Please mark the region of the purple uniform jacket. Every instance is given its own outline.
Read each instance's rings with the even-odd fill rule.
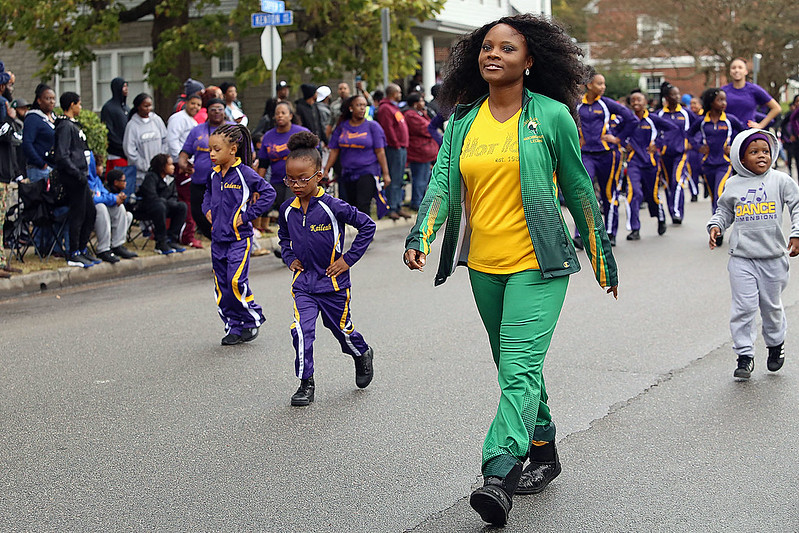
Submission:
[[[304,271],[294,274],[293,289],[311,293],[321,293],[337,291],[351,287],[349,269],[336,277],[328,277],[325,273],[327,267],[340,257],[351,267],[362,257],[374,237],[376,225],[371,218],[345,202],[328,194],[320,187],[316,195],[311,198],[306,213],[302,213],[299,198],[294,198],[283,203],[280,209],[278,236],[283,260],[288,267],[296,258],[301,262]],[[347,252],[343,251],[346,224],[356,227],[358,233]]]
[[[707,145],[709,148],[709,153],[703,157],[703,164],[715,165],[730,164],[730,159],[725,153],[725,147],[731,145],[733,139],[737,134],[746,129],[735,116],[722,112],[718,122],[714,123],[707,113],[689,129],[689,136],[693,135],[698,133],[699,145]]]
[[[611,132],[612,115],[616,115],[619,122],[615,129],[619,133],[615,135],[621,139],[627,138],[635,127],[637,122],[633,113],[627,108],[604,96],[590,103],[584,95],[582,101],[578,106],[580,121],[579,133],[584,145],[580,149],[585,152],[598,152],[607,151],[613,148],[606,142],[601,140],[602,136]]]
[[[212,240],[219,242],[239,241],[252,236],[253,232],[251,221],[267,212],[274,202],[276,193],[272,186],[253,169],[243,164],[238,158],[223,177],[219,174],[220,166],[214,167],[207,185],[202,205],[203,215],[210,210],[212,215]],[[235,227],[234,220],[240,212],[243,224]],[[260,194],[256,202],[252,202],[255,193]]]
[[[727,113],[733,115],[746,127],[749,120],[755,120],[756,116],[755,114],[758,107],[767,103],[772,99],[771,95],[758,85],[750,82],[745,82],[745,86],[741,89],[737,89],[730,83],[720,88],[725,91],[727,99]]]
[[[670,121],[678,127],[664,131],[665,155],[672,155],[681,154],[686,151],[686,143],[690,141],[688,134],[691,126],[700,119],[699,117],[686,108],[678,104],[673,111],[666,107],[657,112],[657,116]]]
[[[628,161],[643,165],[657,166],[657,162],[659,158],[659,153],[652,154],[647,150],[652,141],[658,146],[664,145],[663,135],[667,132],[677,130],[678,126],[669,120],[645,111],[643,116],[637,123],[635,128],[632,133],[624,144],[629,144],[632,149],[628,155]]]
[[[208,122],[206,122],[191,129],[181,150],[194,157],[194,172],[192,175],[192,183],[205,186],[207,184],[212,171],[213,164],[211,162],[209,144],[210,137],[216,128],[212,128]],[[232,124],[229,121],[224,124]]]

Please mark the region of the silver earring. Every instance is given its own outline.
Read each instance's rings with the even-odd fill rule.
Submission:
[[[529,68],[526,68],[525,71],[525,75],[529,76],[530,72]]]

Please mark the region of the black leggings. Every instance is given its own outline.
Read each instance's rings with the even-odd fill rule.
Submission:
[[[170,241],[178,244],[181,230],[185,222],[187,210],[186,204],[180,201],[159,199],[150,205],[140,207],[139,216],[152,221],[156,243],[162,243]],[[169,230],[167,230],[166,223],[168,217],[170,220]]]
[[[191,202],[191,213],[198,230],[207,238],[211,239],[211,226],[202,210],[202,204],[207,186],[196,184],[193,181],[190,186]]]
[[[370,174],[364,174],[354,180],[345,181],[346,197],[346,201],[355,207],[360,211],[370,216],[372,199],[373,199],[376,189],[375,177]]]
[[[96,212],[91,191],[86,183],[66,183],[65,181],[64,185],[66,192],[69,211],[68,215],[69,225],[70,253],[79,252],[86,248],[90,237],[93,230],[96,216]]]

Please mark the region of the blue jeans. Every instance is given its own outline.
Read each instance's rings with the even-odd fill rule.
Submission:
[[[387,201],[389,206],[389,210],[394,212],[399,211],[403,200],[403,176],[407,158],[407,148],[401,148],[385,147],[385,153],[391,182],[387,191]]]
[[[409,165],[411,173],[412,184],[411,207],[414,209],[418,209],[423,199],[430,181],[432,170],[432,162],[421,163],[415,162],[410,162]]]

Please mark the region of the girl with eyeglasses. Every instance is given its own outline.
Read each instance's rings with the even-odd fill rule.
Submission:
[[[353,325],[350,312],[351,285],[349,270],[365,253],[374,236],[376,224],[369,216],[343,201],[326,193],[319,183],[323,175],[321,157],[317,148],[320,139],[311,132],[302,132],[293,135],[288,142],[290,152],[286,161],[286,174],[285,183],[295,195],[294,199],[285,201],[280,209],[278,233],[282,259],[293,273],[292,286],[295,320],[290,328],[296,353],[295,372],[301,381],[298,389],[291,399],[291,406],[306,406],[314,401],[314,369],[313,346],[317,318],[321,311],[323,323],[333,334],[339,342],[343,352],[353,357],[356,374],[356,384],[360,389],[368,386],[373,376],[372,362],[373,350]],[[346,224],[355,227],[358,232],[347,252],[343,250]]]

